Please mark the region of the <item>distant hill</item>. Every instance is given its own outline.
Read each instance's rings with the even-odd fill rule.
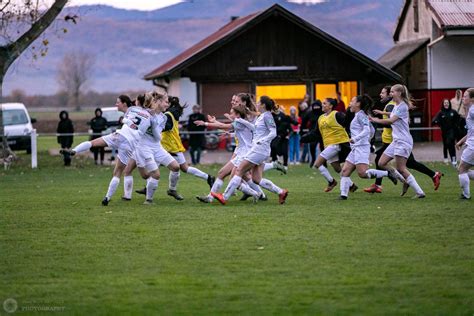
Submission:
[[[72,50],[84,50],[96,55],[96,67],[94,77],[88,88],[98,91],[117,91],[143,89],[151,87],[151,83],[141,80],[143,75],[171,58],[216,30],[229,21],[231,16],[243,16],[259,10],[263,10],[274,4],[278,3],[321,29],[375,60],[392,45],[392,34],[403,0],[332,0],[311,6],[289,3],[284,0],[238,0],[223,0],[219,1],[201,0],[191,0],[168,7],[152,11],[125,10],[101,5],[66,8],[62,15],[70,13],[78,14],[80,18],[77,25],[68,25],[68,33],[59,37],[49,32],[47,36],[50,42],[48,55],[34,62],[27,54],[18,61],[9,72],[5,81],[4,91],[7,95],[14,89],[23,89],[29,94],[51,94],[57,92],[58,88],[55,78],[57,65],[65,53]]]

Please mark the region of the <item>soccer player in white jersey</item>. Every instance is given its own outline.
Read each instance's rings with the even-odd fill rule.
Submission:
[[[155,92],[145,94],[145,106],[150,102],[153,114],[148,126],[145,126],[146,132],[140,139],[136,147],[135,156],[137,166],[141,174],[148,174],[146,189],[146,199],[144,204],[153,204],[153,197],[159,183],[160,176],[159,165],[163,165],[173,172],[179,172],[179,164],[161,145],[161,134],[165,127],[167,119],[163,112],[169,107],[168,97],[166,93]]]
[[[373,103],[370,97],[366,95],[360,95],[352,98],[350,105],[350,111],[355,114],[350,126],[351,137],[349,141],[352,150],[346,158],[341,174],[340,193],[339,199],[346,200],[348,196],[350,187],[351,185],[350,176],[354,170],[356,170],[360,178],[384,177],[388,177],[394,180],[394,176],[386,170],[382,170],[368,169],[370,153],[370,140],[376,131],[370,122],[367,114]]]
[[[412,106],[407,88],[402,84],[393,85],[390,91],[390,95],[395,103],[395,105],[388,119],[382,119],[370,117],[371,121],[381,124],[390,124],[392,127],[392,132],[393,142],[386,148],[379,161],[379,166],[381,169],[388,170],[388,163],[395,158],[396,168],[398,172],[394,172],[394,176],[401,181],[406,183],[415,190],[416,194],[413,198],[424,198],[425,194],[412,174],[408,170],[406,166],[407,160],[411,153],[413,146],[413,140],[409,130],[409,106]]]
[[[458,170],[459,174],[459,180],[462,191],[460,199],[467,200],[471,199],[470,192],[470,180],[474,180],[474,170],[470,170],[474,165],[474,88],[469,88],[464,92],[463,99],[463,106],[465,107],[466,119],[466,124],[467,134],[455,145],[460,149],[465,144],[466,146],[462,152],[461,163]]]
[[[83,142],[81,143],[71,150],[68,151],[70,155],[86,151],[93,147],[111,147],[118,151],[118,158],[113,173],[113,177],[110,182],[108,190],[106,195],[102,201],[102,205],[107,206],[111,198],[115,192],[120,182],[120,178],[132,154],[139,137],[138,129],[144,121],[149,120],[151,116],[148,112],[138,107],[132,106],[132,103],[129,97],[125,95],[121,95],[117,98],[116,105],[118,110],[125,113],[124,121],[132,120],[133,125],[125,124],[114,133],[89,141]]]
[[[226,176],[235,174],[240,164],[251,147],[255,126],[250,122],[246,120],[248,113],[246,106],[238,103],[230,109],[230,114],[224,114],[232,123],[224,123],[216,121],[214,117],[208,117],[209,122],[195,121],[195,124],[208,126],[228,130],[233,130],[237,139],[237,146],[234,151],[232,158],[219,172],[216,180],[218,183],[213,185],[210,192],[207,196],[198,196],[195,198],[204,203],[211,203],[213,200],[212,192],[218,193],[222,187],[223,181]],[[247,172],[239,188],[244,194],[260,198],[263,193],[258,185],[254,184],[250,176]],[[229,169],[227,166],[228,164],[232,166]]]
[[[218,200],[222,204],[226,204],[226,201],[231,197],[234,192],[242,183],[242,178],[248,170],[252,170],[252,176],[253,182],[270,191],[279,195],[279,203],[284,204],[288,194],[288,190],[280,188],[267,179],[262,179],[263,168],[265,160],[270,156],[270,144],[272,140],[276,135],[276,126],[271,111],[276,110],[277,107],[272,99],[267,96],[261,96],[258,106],[258,109],[261,113],[255,121],[255,131],[251,149],[240,163],[236,173],[232,178],[223,194],[211,192],[212,196]]]

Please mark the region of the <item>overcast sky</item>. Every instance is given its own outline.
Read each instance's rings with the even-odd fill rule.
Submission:
[[[119,8],[129,9],[146,10],[153,10],[161,8],[181,2],[185,0],[70,0],[69,5],[75,6],[82,5],[99,4],[103,4],[113,6]],[[50,4],[54,2],[54,0],[45,0],[45,2]]]

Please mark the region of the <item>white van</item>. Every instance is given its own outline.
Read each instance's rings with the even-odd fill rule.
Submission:
[[[30,136],[33,129],[32,123],[36,123],[36,119],[31,119],[25,106],[21,103],[5,103],[1,104],[2,118],[3,116],[4,133],[7,137],[8,144],[12,150],[25,150],[29,153],[31,153],[31,141]]]

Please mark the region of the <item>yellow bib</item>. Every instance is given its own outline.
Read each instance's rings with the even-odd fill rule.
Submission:
[[[173,128],[170,130],[162,132],[162,138],[161,143],[164,149],[170,153],[186,152],[185,151],[185,149],[182,143],[179,133],[178,122],[174,117],[171,112],[167,112],[164,114],[172,118],[173,124]]]
[[[324,114],[319,117],[318,122],[319,129],[323,139],[324,146],[349,142],[349,138],[347,133],[343,126],[338,123],[336,119],[336,115],[337,111],[331,111],[327,116]]]
[[[386,144],[390,144],[393,140],[392,135],[392,128],[388,128],[384,127],[383,129],[382,136],[382,142]],[[384,111],[387,112],[387,108],[391,105],[392,105],[392,110],[395,103],[392,101],[391,101],[385,106]],[[389,115],[383,115],[383,119],[385,119],[389,118]]]

